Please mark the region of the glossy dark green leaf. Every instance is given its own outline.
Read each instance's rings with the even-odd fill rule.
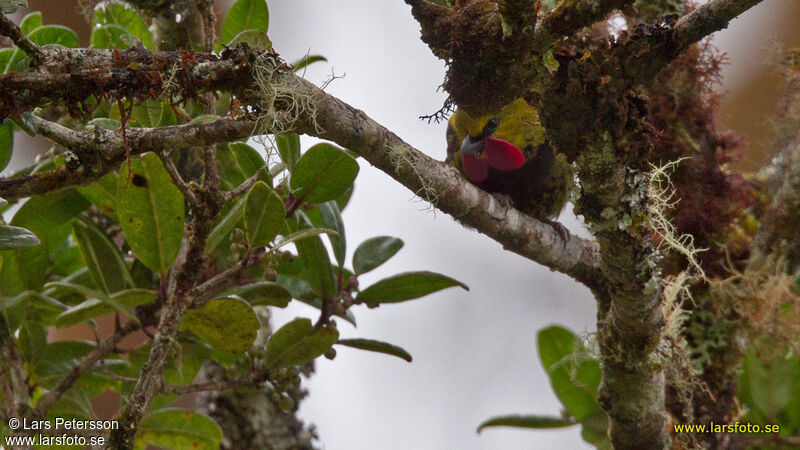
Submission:
[[[7,119],[0,126],[0,172],[7,167],[8,163],[10,162],[13,151],[13,123]]]
[[[240,224],[245,212],[245,198],[238,198],[234,200],[233,205],[212,230],[207,239],[205,253],[208,255],[212,254],[217,247],[228,238],[231,232]]]
[[[171,409],[163,409],[152,412],[143,418],[137,429],[135,450],[143,450],[149,446],[170,449],[215,450],[219,448],[223,435],[218,425],[210,417],[187,410]]]
[[[20,29],[24,34],[29,35],[33,31],[43,25],[42,15],[41,12],[35,11],[25,15],[20,23]]]
[[[116,298],[101,291],[88,288],[88,287],[73,283],[62,281],[54,281],[46,284],[45,289],[54,288],[58,288],[71,291],[82,295],[88,299],[94,298],[105,304],[111,309],[119,311],[125,314],[132,320],[138,322],[138,319],[133,312]]]
[[[108,304],[96,298],[90,298],[75,306],[71,307],[59,315],[54,324],[58,327],[65,327],[84,322],[88,320],[113,311],[114,309]],[[131,308],[154,302],[159,297],[156,291],[144,289],[130,289],[112,293],[110,297],[122,305]]]
[[[322,203],[327,201],[334,200],[351,187],[359,171],[359,166],[354,158],[341,149],[330,144],[322,143],[313,146],[299,159],[292,173],[291,180],[291,188],[296,198],[313,203]]]
[[[408,362],[412,362],[412,356],[404,349],[398,346],[377,340],[358,338],[354,338],[352,339],[341,339],[336,343],[338,344],[358,349],[387,354],[398,357]]]
[[[375,307],[384,303],[395,303],[418,298],[449,287],[459,286],[468,291],[467,286],[456,280],[441,274],[427,271],[407,272],[383,279],[364,289],[358,294],[357,299],[371,307]]]
[[[299,135],[295,133],[287,133],[287,134],[276,135],[276,143],[279,155],[280,155],[281,159],[291,173],[300,157],[301,149]]]
[[[307,55],[302,58],[291,63],[292,71],[296,73],[302,71],[308,66],[316,62],[320,62],[324,61],[327,62],[326,58],[320,55]]]
[[[477,431],[479,433],[485,428],[503,426],[519,428],[540,429],[544,429],[561,428],[573,426],[577,423],[574,419],[567,419],[560,417],[533,415],[509,415],[495,417],[485,421],[478,426]]]
[[[128,34],[125,29],[118,25],[112,24],[107,24],[92,29],[90,40],[90,47],[100,49],[126,49],[130,46],[122,39],[122,36]]]
[[[328,234],[328,238],[331,244],[337,263],[341,266],[343,265],[346,253],[346,243],[344,225],[338,206],[335,201],[330,201],[318,205],[319,210],[322,222],[325,227],[336,232],[336,234]]]
[[[237,0],[230,8],[226,15],[221,28],[219,42],[222,44],[227,44],[233,40],[235,36],[243,31],[251,29],[259,30],[265,33],[268,31],[269,21],[269,14],[267,4],[265,0]],[[218,44],[218,51],[220,47]]]
[[[403,241],[397,238],[386,236],[379,236],[368,239],[358,246],[353,255],[353,267],[357,275],[371,271],[385,262],[397,253],[404,245]]]
[[[113,172],[106,175],[93,183],[86,186],[78,187],[77,191],[102,212],[113,219],[117,220],[117,192],[119,180],[119,175]]]
[[[81,254],[95,282],[108,294],[120,291],[133,286],[133,281],[118,249],[97,226],[88,221],[79,219],[73,222],[73,231],[80,249]]]
[[[219,162],[219,169],[220,175],[224,188],[229,190],[235,188],[260,170],[258,179],[271,187],[272,181],[268,171],[264,160],[255,148],[243,143],[232,143],[224,146],[220,146],[217,155]]]
[[[148,267],[164,276],[177,255],[184,230],[184,207],[182,194],[173,183],[158,157],[152,153],[145,153],[142,158],[131,160],[131,175],[129,184],[128,167],[124,165],[118,181],[118,203],[120,223],[129,245],[139,260]]]
[[[304,318],[297,318],[277,330],[271,337],[267,345],[265,361],[268,368],[273,369],[281,367],[300,365],[307,363],[328,351],[338,338],[338,332],[335,328],[327,327],[317,330],[313,326],[310,319]]]
[[[228,297],[212,300],[201,307],[187,311],[182,320],[180,329],[190,331],[215,348],[227,353],[240,353],[249,349],[255,339],[257,331],[260,325],[257,317],[251,306],[243,299],[237,296],[228,296]]]
[[[291,300],[292,296],[288,290],[278,283],[262,281],[236,287],[226,292],[226,295],[234,295],[244,298],[251,306],[262,305],[281,307],[286,307]]]
[[[286,214],[283,199],[263,182],[259,181],[253,185],[246,197],[245,212],[245,232],[251,248],[263,247],[271,242],[283,227]]]
[[[154,49],[152,33],[149,30],[147,25],[140,15],[133,9],[123,2],[104,2],[95,8],[92,23],[93,29],[107,25],[115,25],[120,27],[124,32],[132,35],[139,39],[146,48],[150,49]]]
[[[58,25],[46,25],[37,28],[31,32],[29,36],[30,40],[39,45],[55,44],[69,48],[76,48],[79,42],[77,36],[74,31],[66,27]]]
[[[598,361],[594,360],[583,360],[576,369],[572,361],[572,356],[575,351],[584,351],[577,337],[567,329],[557,326],[552,326],[540,330],[537,336],[537,342],[540,358],[544,367],[550,378],[551,384],[557,396],[564,406],[567,413],[580,421],[588,415],[600,410],[596,400],[601,374]]]
[[[317,297],[322,298],[332,297],[335,292],[334,277],[328,252],[319,236],[312,236],[294,241],[298,254],[299,261],[303,269],[303,278],[308,281]],[[310,224],[304,214],[298,211],[291,222],[293,231],[300,231],[312,229]]]
[[[0,225],[0,251],[25,247],[40,245],[40,240],[35,234],[25,228],[5,225]]]

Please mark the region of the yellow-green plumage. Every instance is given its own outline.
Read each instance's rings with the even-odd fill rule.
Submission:
[[[462,171],[462,161],[460,151],[462,142],[467,135],[478,138],[489,120],[495,118],[499,123],[497,129],[492,133],[493,137],[505,140],[521,149],[525,159],[524,165],[519,169],[501,172],[490,168],[488,178],[484,181],[475,184],[490,193],[498,193],[508,196],[516,208],[536,218],[548,221],[558,216],[568,199],[569,188],[573,181],[572,169],[563,154],[556,153],[546,141],[544,128],[540,124],[536,110],[529,105],[522,99],[518,99],[495,113],[474,119],[461,110],[456,110],[449,121],[447,132],[448,148],[446,162]]]

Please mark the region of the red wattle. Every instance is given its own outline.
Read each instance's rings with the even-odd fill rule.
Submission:
[[[473,156],[462,155],[462,168],[468,180],[474,183],[479,183],[485,181],[488,177],[488,164],[486,159]]]
[[[486,137],[484,140],[484,152],[489,165],[493,168],[500,171],[505,171],[514,170],[522,167],[525,161],[522,151],[516,146],[507,141],[492,137]]]

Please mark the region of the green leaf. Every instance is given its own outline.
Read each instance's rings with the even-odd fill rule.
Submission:
[[[328,298],[333,296],[335,292],[334,279],[328,252],[318,235],[294,241],[298,253],[299,261],[303,269],[303,278],[308,281],[317,297],[322,298]],[[293,230],[300,231],[311,227],[310,223],[303,213],[299,211],[294,214],[296,215],[292,223]]]
[[[295,133],[290,133],[286,134],[281,134],[276,136],[276,141],[278,152],[283,162],[291,173],[300,157],[300,151],[301,151],[299,135]]]
[[[96,298],[90,298],[75,306],[71,307],[59,315],[54,324],[58,327],[65,327],[84,322],[88,320],[113,311],[114,309],[108,304]],[[120,304],[130,308],[154,302],[158,299],[158,292],[146,289],[130,289],[112,293],[110,297]]]
[[[258,171],[261,170],[258,179],[271,187],[272,181],[268,171],[264,160],[255,148],[243,143],[232,143],[225,146],[220,146],[218,153],[218,158],[220,162],[220,176],[223,182],[224,187],[229,190],[235,188]]]
[[[100,49],[126,49],[130,46],[123,40],[122,36],[128,34],[126,30],[118,25],[112,24],[108,24],[93,28],[90,39],[90,47]]]
[[[42,15],[41,12],[36,11],[26,14],[20,23],[20,28],[22,32],[26,35],[30,35],[31,32],[43,25]]]
[[[340,266],[344,264],[346,249],[346,243],[344,225],[338,206],[335,201],[330,201],[318,205],[323,225],[327,228],[334,230],[337,234],[328,234],[328,238],[331,244],[335,258]]]
[[[13,123],[7,119],[0,126],[0,172],[7,167],[8,163],[10,162],[13,151]]]
[[[153,38],[145,22],[139,14],[125,3],[105,1],[95,7],[92,23],[92,28],[96,29],[105,25],[115,25],[142,41],[142,44],[149,49],[154,49]],[[126,46],[120,48],[128,48]]]
[[[75,220],[73,224],[73,231],[79,246],[82,256],[95,282],[108,294],[123,290],[134,285],[133,281],[118,249],[93,223],[82,220]]]
[[[103,292],[96,290],[74,283],[62,281],[54,281],[48,283],[43,286],[47,289],[54,288],[59,288],[74,292],[84,296],[86,299],[94,298],[106,304],[110,308],[121,312],[127,315],[132,320],[138,322],[138,319],[129,308],[121,303],[118,299]]]
[[[476,431],[479,433],[485,428],[489,427],[506,426],[519,428],[540,429],[544,429],[561,428],[573,426],[577,423],[574,419],[570,419],[566,418],[549,416],[529,415],[510,415],[506,416],[500,416],[489,419],[480,424]]]
[[[205,251],[205,255],[211,255],[218,246],[230,236],[230,234],[236,227],[244,216],[246,202],[244,198],[238,198],[233,204],[226,214],[212,230],[207,239]]]
[[[18,345],[25,359],[29,363],[34,364],[38,361],[47,345],[47,333],[46,329],[42,323],[35,321],[26,321],[19,329]]]
[[[55,44],[69,48],[77,48],[79,41],[77,36],[74,31],[66,27],[58,25],[45,25],[37,28],[31,32],[29,36],[30,40],[39,45]]]
[[[320,55],[307,55],[292,63],[291,62],[292,72],[296,73],[304,69],[308,66],[314,63],[323,61],[327,62],[326,58]]]
[[[338,332],[335,328],[327,327],[316,330],[313,326],[310,319],[304,318],[297,318],[277,330],[271,337],[267,345],[265,361],[268,368],[275,369],[280,367],[300,365],[307,363],[329,350],[338,338]]]
[[[164,168],[158,157],[153,153],[145,153],[141,159],[131,160],[131,180],[128,184],[128,167],[124,165],[118,181],[118,203],[120,223],[128,243],[138,259],[149,268],[158,272],[161,276],[165,275],[178,253],[184,229],[184,212],[183,197]]]
[[[143,418],[137,429],[135,449],[142,450],[149,446],[172,449],[215,450],[219,448],[223,435],[218,425],[209,417],[188,410],[170,409],[162,409],[151,413]]]
[[[139,105],[133,108],[132,113],[133,116],[136,121],[136,126],[143,128],[151,128],[158,127],[161,123],[165,110],[170,108],[166,103],[156,99],[147,99]]]
[[[584,440],[594,445],[600,449],[608,449],[612,448],[609,440],[608,431],[608,417],[601,409],[588,415],[581,420],[581,435]]]
[[[279,241],[272,249],[276,250],[280,248],[291,243],[295,243],[301,240],[306,239],[323,234],[332,234],[337,233],[333,230],[322,228],[309,228],[298,231],[289,234]]]
[[[791,400],[793,384],[800,372],[791,359],[779,357],[767,362],[761,361],[754,350],[750,347],[742,363],[743,372],[740,376],[741,394],[749,407],[754,408],[766,417],[775,417],[784,410]]]
[[[26,67],[27,61],[25,53],[15,47],[13,48],[8,48],[0,49],[0,73],[7,73],[23,71]]]
[[[267,4],[265,0],[237,0],[230,8],[227,13],[223,22],[220,32],[220,36],[217,51],[221,48],[221,44],[227,44],[231,42],[237,34],[250,29],[259,30],[265,33],[268,31],[269,21],[269,14]]]
[[[236,287],[228,291],[225,295],[234,295],[244,298],[251,306],[262,305],[281,307],[286,307],[291,300],[292,296],[288,290],[279,284],[274,282],[256,282],[245,285]]]
[[[256,333],[260,325],[257,317],[251,306],[243,298],[233,295],[228,297],[212,300],[199,308],[187,311],[183,318],[180,326],[181,330],[189,330],[205,342],[224,352],[233,354],[243,352],[250,348],[256,337]]]
[[[252,186],[246,197],[245,214],[245,230],[250,248],[264,247],[272,241],[283,227],[286,214],[283,199],[263,182],[259,181]]]
[[[320,143],[312,147],[298,160],[291,177],[291,189],[297,199],[313,203],[321,203],[335,199],[342,194],[351,186],[359,171],[359,166],[355,159],[344,151],[330,144]]]
[[[363,290],[358,295],[357,300],[366,304],[370,307],[375,307],[384,303],[395,303],[418,298],[449,287],[458,286],[468,290],[467,286],[456,280],[438,273],[425,271],[402,273],[379,281]]]
[[[385,262],[397,253],[404,245],[403,241],[397,238],[386,236],[378,236],[366,240],[356,249],[353,255],[353,267],[357,275],[371,271]]]
[[[398,357],[407,361],[408,362],[412,362],[412,356],[404,349],[398,346],[377,340],[358,338],[352,339],[340,339],[337,344],[359,349],[386,354]]]
[[[35,246],[41,243],[38,237],[33,233],[25,228],[5,225],[0,225],[0,250],[6,250],[25,247]]]
[[[113,219],[117,220],[117,187],[119,183],[119,175],[113,172],[106,175],[95,182],[86,186],[78,187],[77,191],[90,202],[98,208],[99,210]]]
[[[252,29],[248,29],[237,34],[228,44],[230,46],[241,43],[246,43],[250,48],[265,50],[272,48],[272,43],[267,34],[263,31]]]
[[[540,330],[537,337],[537,342],[540,358],[544,367],[550,378],[551,384],[557,396],[564,406],[567,413],[580,421],[589,415],[600,410],[596,400],[601,374],[598,361],[594,360],[583,360],[576,369],[572,361],[572,356],[575,351],[584,351],[577,337],[567,329],[557,326],[552,326]]]

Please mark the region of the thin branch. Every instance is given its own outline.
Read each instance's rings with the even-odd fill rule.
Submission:
[[[73,384],[81,375],[91,370],[98,361],[109,353],[113,351],[118,343],[129,334],[139,329],[139,324],[135,322],[128,322],[126,325],[101,342],[93,349],[82,357],[74,367],[62,378],[41,398],[33,412],[33,417],[45,417],[49,409]]]
[[[239,275],[243,273],[256,262],[260,259],[261,255],[265,252],[265,248],[257,248],[249,255],[241,260],[236,264],[193,288],[189,295],[193,300],[192,308],[196,308],[205,304],[216,295],[233,285],[236,281]]]
[[[185,182],[175,166],[170,156],[171,152],[168,154],[161,152],[157,152],[157,154],[161,160],[166,170],[172,179],[173,183],[181,192],[189,202],[196,205],[198,200],[190,186]]]
[[[727,27],[730,21],[757,4],[762,0],[713,0],[700,6],[690,13],[680,18],[675,25],[674,30],[675,39],[681,46],[686,47],[714,33]]]
[[[1,384],[5,405],[5,412],[8,416],[15,417],[19,417],[20,413],[20,408],[27,403],[28,395],[28,385],[23,372],[24,365],[24,360],[7,324],[4,316],[0,314],[0,355],[4,364],[0,367],[0,375],[3,379]]]
[[[3,14],[0,14],[0,35],[7,36],[26,54],[31,58],[34,66],[39,66],[44,59],[44,55],[42,49],[28,38],[15,23]]]
[[[605,18],[614,10],[621,9],[634,3],[634,0],[579,0],[570,2],[558,2],[557,6],[541,18],[535,28],[533,42],[535,51],[542,51],[559,39],[570,35]]]
[[[242,194],[248,190],[258,181],[261,175],[261,170],[259,170],[250,177],[244,181],[239,185],[233,189],[222,193],[223,199],[227,201],[238,196]]]

